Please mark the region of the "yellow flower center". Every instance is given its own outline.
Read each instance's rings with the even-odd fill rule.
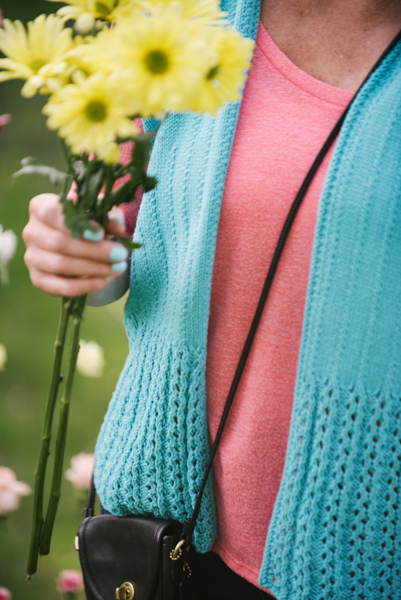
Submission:
[[[156,74],[160,74],[164,73],[168,70],[169,64],[169,60],[167,56],[164,51],[158,50],[153,50],[146,55],[144,60],[147,67],[152,73]]]
[[[207,74],[206,76],[206,80],[211,80],[215,79],[216,76],[220,69],[220,67],[219,65],[215,65],[217,66],[211,68]]]
[[[107,16],[110,14],[111,10],[105,3],[97,1],[95,5],[95,10],[102,16]]]
[[[88,119],[89,120],[96,123],[103,121],[107,116],[107,108],[103,101],[97,100],[92,100],[86,105],[85,110],[85,114]]]
[[[39,58],[37,59],[36,59],[30,64],[30,68],[36,73],[44,66],[47,64],[47,61],[43,59]]]

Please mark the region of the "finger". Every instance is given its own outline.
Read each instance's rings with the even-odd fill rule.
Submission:
[[[32,247],[27,250],[25,254],[25,261],[29,269],[39,270],[47,273],[69,277],[104,277],[117,276],[126,270],[127,266],[126,260],[116,264],[108,264],[102,262],[68,256]]]
[[[42,194],[35,197],[30,201],[29,208],[30,216],[54,228],[67,231],[64,222],[63,208],[58,196],[55,194],[46,193],[48,194]]]
[[[93,242],[98,242],[105,238],[104,237],[104,231],[96,221],[91,220],[90,222],[92,226],[96,228],[96,230],[88,229],[84,230],[82,233],[82,237],[86,240]]]
[[[108,221],[106,225],[106,229],[107,233],[114,235],[123,235],[125,232],[126,226],[125,222],[124,213],[122,209],[117,207],[113,207],[113,209],[109,212],[108,217]]]
[[[106,286],[108,282],[103,278],[66,278],[50,274],[34,269],[30,271],[31,279],[33,284],[44,292],[54,296],[59,296],[72,297],[97,291]]]
[[[42,194],[33,198],[30,203],[30,220],[41,223],[58,230],[68,233],[69,231],[65,224],[63,209],[58,196],[54,194]],[[90,242],[99,241],[104,238],[104,233],[99,224],[91,220],[91,224],[97,228],[96,232],[91,229],[88,229],[83,232],[83,237]]]
[[[33,247],[67,256],[86,259],[105,263],[108,265],[125,261],[128,256],[128,251],[120,244],[107,240],[103,240],[96,243],[85,240],[72,238],[69,232],[53,228],[34,218],[32,218],[24,230],[23,237],[28,249]]]

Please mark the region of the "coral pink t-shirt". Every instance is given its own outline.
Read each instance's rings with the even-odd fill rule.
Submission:
[[[278,237],[292,202],[308,170],[338,118],[352,97],[352,93],[334,87],[313,78],[295,66],[278,48],[260,23],[253,63],[245,89],[223,196],[212,285],[207,365],[208,418],[211,440],[214,439],[231,382],[259,297]],[[329,153],[314,179],[297,216],[282,256],[264,313],[231,412],[214,464],[214,477],[218,516],[219,537],[213,548],[233,570],[256,585],[268,529],[284,466],[291,414],[318,203],[331,154]]]

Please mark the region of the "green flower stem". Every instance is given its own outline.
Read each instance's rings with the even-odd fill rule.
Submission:
[[[106,169],[106,186],[105,195],[102,204],[102,209],[101,222],[103,227],[106,227],[108,213],[111,208],[110,203],[110,197],[115,180],[112,175],[112,168],[108,165]]]
[[[27,568],[27,579],[29,582],[31,575],[36,572],[39,549],[39,543],[42,531],[43,523],[43,499],[45,478],[51,435],[52,424],[59,386],[61,381],[61,365],[72,300],[68,298],[63,298],[59,323],[55,344],[53,367],[51,382],[47,403],[38,463],[35,476],[33,519],[29,554]]]
[[[75,600],[77,597],[75,593],[73,592],[66,592],[67,593],[63,594],[65,599],[66,600]]]
[[[63,309],[56,341],[51,385],[49,395],[37,469],[35,475],[33,522],[27,568],[27,581],[36,572],[39,553],[44,555],[49,553],[51,536],[60,495],[68,416],[72,387],[79,347],[79,335],[86,296],[72,299],[63,298]],[[146,177],[146,165],[149,159],[151,140],[156,132],[134,136],[135,148],[132,159],[127,165],[108,165],[97,159],[96,170],[87,153],[77,156],[72,156],[62,142],[62,147],[68,166],[63,193],[60,198],[63,204],[66,225],[76,237],[80,236],[83,228],[90,227],[92,219],[105,227],[109,210],[115,205],[134,200],[134,190],[143,182],[145,190],[152,189],[149,182],[154,186],[151,180]],[[50,496],[45,520],[43,514],[44,484],[50,445],[51,429],[60,381],[61,362],[68,324],[73,319],[67,374],[64,384],[64,393],[62,397]],[[136,180],[118,196],[112,193],[113,185],[118,178],[127,172]],[[78,198],[76,203],[66,202],[66,194],[71,179],[77,184]],[[96,191],[104,182],[106,186],[104,199],[98,202],[96,197],[92,206],[88,206],[91,199],[88,194],[96,195]],[[131,244],[130,249],[140,246]]]
[[[77,297],[73,300],[72,317],[72,324],[70,338],[70,346],[64,390],[60,405],[59,425],[57,434],[54,463],[49,502],[40,542],[40,554],[45,555],[49,553],[52,532],[60,496],[64,455],[68,422],[69,409],[79,348],[80,332],[84,310],[86,305],[87,295]]]
[[[8,532],[8,526],[7,517],[5,514],[1,514],[3,515],[0,515],[0,531],[6,532],[7,530]]]
[[[88,161],[86,165],[85,180],[85,187],[84,187],[86,194],[88,193],[90,181],[94,163],[94,159]],[[79,205],[83,202],[84,198],[83,199],[79,193],[77,201],[78,205]]]
[[[63,186],[62,193],[66,195],[71,185],[72,177],[73,174],[71,166],[70,155],[67,149],[66,145],[64,141],[61,137],[58,137],[60,144],[62,152],[66,161],[66,175]]]

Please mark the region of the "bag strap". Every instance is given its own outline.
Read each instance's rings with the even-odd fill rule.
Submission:
[[[225,405],[217,433],[211,449],[209,458],[193,512],[191,518],[184,521],[181,539],[185,540],[186,544],[190,545],[198,516],[204,491],[212,466],[213,460],[217,451],[234,398],[260,321],[280,258],[293,223],[304,198],[316,173],[339,133],[346,116],[357,95],[371,76],[401,39],[401,30],[392,41],[377,61],[338,120],[317,156],[305,178],[293,202],[286,219],[278,240],[251,326],[242,351]]]
[[[86,507],[83,512],[83,519],[85,519],[94,515],[94,508],[96,495],[96,491],[94,481],[94,471],[92,474],[90,485],[88,490],[87,503]]]
[[[301,186],[290,209],[279,237],[268,271],[260,297],[233,379],[224,408],[219,426],[211,450],[198,496],[191,518],[185,520],[182,533],[182,538],[191,543],[193,533],[199,512],[204,491],[212,466],[213,460],[216,454],[233,401],[252,346],[253,341],[260,321],[285,244],[298,211],[316,173],[337,136],[350,107],[350,103],[340,117],[320,151]]]
[[[239,361],[228,395],[215,439],[213,443],[193,512],[191,518],[185,519],[180,539],[174,552],[182,546],[184,541],[187,548],[191,545],[194,531],[207,481],[211,471],[213,460],[217,451],[232,404],[257,330],[278,265],[281,256],[292,225],[303,200],[316,173],[339,133],[346,116],[360,91],[368,80],[401,39],[401,30],[392,41],[377,61],[338,120],[317,156],[306,176],[291,206],[278,240],[251,326],[242,351]],[[87,507],[84,511],[84,518],[94,515],[95,491],[94,480],[93,476],[88,495]]]

